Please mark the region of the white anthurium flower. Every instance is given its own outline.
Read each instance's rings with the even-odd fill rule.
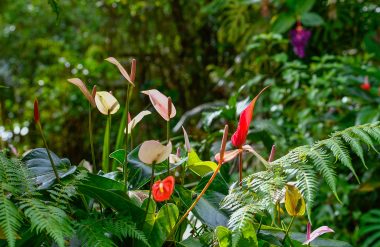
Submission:
[[[142,111],[133,118],[128,124],[128,134],[130,134],[133,128],[135,128],[136,125],[146,116],[151,114],[151,112],[147,110],[143,110],[145,111]],[[126,129],[124,129],[124,134],[126,131]]]
[[[114,114],[119,110],[120,106],[120,105],[115,97],[110,93],[106,91],[100,91],[95,93],[95,102],[98,109],[101,113],[105,115]]]
[[[174,154],[170,154],[169,157],[169,162],[170,164],[174,164],[180,162],[181,160],[179,156],[178,158],[178,156]]]
[[[142,143],[139,150],[138,156],[140,160],[146,164],[155,164],[160,163],[167,159],[171,153],[172,149],[172,144],[170,141],[167,145],[163,145],[158,141],[154,140],[150,140]]]

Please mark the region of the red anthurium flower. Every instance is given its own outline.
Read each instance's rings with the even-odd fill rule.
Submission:
[[[152,188],[152,192],[154,200],[158,202],[161,202],[169,199],[173,192],[175,184],[175,180],[173,176],[169,176],[161,181],[161,180],[156,181],[153,185]]]
[[[260,92],[241,113],[238,125],[236,132],[232,135],[231,141],[234,146],[238,148],[241,148],[244,144],[245,143],[249,128],[252,118],[255,105],[256,102],[258,98],[261,94],[263,92],[268,88],[268,86],[261,90]]]
[[[360,86],[362,90],[369,91],[370,91],[371,87],[371,84],[369,83],[368,76],[365,76],[364,81],[361,85],[362,86]]]

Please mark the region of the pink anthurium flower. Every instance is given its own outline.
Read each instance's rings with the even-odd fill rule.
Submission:
[[[322,226],[318,228],[312,232],[311,231],[311,226],[310,221],[307,225],[307,228],[306,241],[302,243],[305,245],[308,244],[314,240],[318,237],[326,233],[334,232],[334,230],[333,230],[327,226]]]
[[[106,59],[105,60],[113,64],[118,68],[120,72],[127,81],[134,86],[135,86],[134,83],[136,67],[136,60],[134,59],[132,59],[131,72],[129,75],[126,70],[124,68],[118,61],[118,60],[113,57],[110,57]]]
[[[162,162],[168,158],[171,153],[172,149],[172,143],[170,142],[166,145],[167,146],[163,145],[158,141],[154,140],[148,140],[150,141],[145,141],[140,147],[138,154],[139,159],[146,164],[157,164]]]
[[[141,93],[148,95],[152,104],[158,113],[167,121],[168,121],[176,115],[176,111],[175,107],[173,103],[171,103],[171,99],[155,89],[150,90],[142,91]]]
[[[147,110],[143,110],[145,111],[142,111],[138,114],[131,120],[130,114],[128,112],[128,133],[129,135],[134,127],[146,116],[151,114],[151,112]],[[124,131],[125,134],[126,130],[126,128]]]
[[[89,92],[86,86],[83,81],[78,78],[70,78],[72,79],[68,79],[68,81],[79,88],[83,94],[85,96],[92,106],[93,107],[95,107],[95,99],[94,90],[96,90],[95,85],[92,93]]]

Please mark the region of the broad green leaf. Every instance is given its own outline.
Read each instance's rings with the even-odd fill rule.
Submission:
[[[228,221],[227,214],[221,210],[219,206],[220,201],[226,196],[222,194],[214,191],[207,191],[199,201],[195,207],[192,212],[197,218],[209,227],[213,229],[219,226],[226,226]],[[175,190],[181,201],[185,206],[187,208],[189,208],[195,198],[193,192],[181,186],[176,185]]]
[[[294,216],[300,216],[304,215],[306,208],[305,202],[299,190],[294,186],[290,185],[286,185],[285,202],[285,208],[289,215]]]
[[[298,1],[300,0],[295,0],[295,7],[294,9],[296,13],[297,14],[299,15],[304,13],[309,12],[315,3],[315,0],[306,0]]]
[[[179,213],[178,209],[176,205],[171,203],[168,203],[161,207],[155,219],[155,221],[150,237],[150,243],[152,247],[162,247],[171,230],[174,226],[176,223],[178,219]]]
[[[47,189],[52,186],[56,179],[55,175],[53,170],[45,148],[37,148],[28,152],[23,156],[22,160],[26,165],[31,174],[30,178],[38,187],[38,189]],[[75,172],[77,167],[71,165],[70,161],[66,158],[59,158],[56,154],[51,151],[49,151],[55,166],[57,167],[58,174],[60,178],[64,178]]]
[[[229,187],[227,183],[224,179],[222,175],[219,172],[214,179],[206,192],[207,193],[211,191],[213,191],[221,193],[221,194],[226,195],[228,194]],[[201,179],[197,185],[195,189],[196,192],[201,192],[204,187],[212,176],[212,173],[209,173],[204,176]]]
[[[282,13],[277,17],[273,23],[272,28],[272,32],[277,33],[283,33],[287,31],[295,24],[296,20],[295,16],[287,13]]]
[[[324,22],[323,18],[319,15],[315,13],[309,12],[308,13],[304,13],[301,17],[301,21],[303,25],[308,26],[319,26],[323,24]]]
[[[368,107],[362,107],[358,113],[357,112],[355,124],[358,125],[368,123],[372,123],[377,121],[380,117],[380,112],[378,107],[366,106]]]
[[[190,237],[178,243],[176,243],[176,246],[183,247],[206,247],[205,245],[200,242],[200,240],[192,237]]]
[[[146,214],[146,217],[143,229],[143,231],[145,234],[145,236],[149,237],[153,228],[156,218],[156,213],[155,215],[156,209],[156,204],[154,200],[152,199],[150,199],[149,207]],[[145,212],[146,210],[147,204],[149,199],[147,199],[149,198],[145,199],[141,207]]]
[[[201,161],[198,156],[194,150],[191,150],[190,154],[189,152],[188,155],[188,160],[187,167],[196,174],[201,177],[208,173],[216,170],[217,166],[218,165],[214,162],[210,161]]]
[[[244,246],[249,246],[256,247],[258,246],[258,242],[256,234],[256,230],[254,228],[252,224],[245,224],[243,228],[239,230],[236,230],[239,232],[232,232],[232,246],[237,246],[235,247]]]
[[[231,235],[231,231],[227,228],[223,226],[219,226],[215,228],[215,233],[219,246],[222,247],[228,247],[232,245]]]
[[[105,189],[101,187],[90,184],[78,184],[78,190],[85,195],[89,197],[93,198],[103,204],[104,206],[109,207],[121,213],[128,215],[137,223],[141,222],[144,219],[140,216],[144,214],[144,210],[137,206],[123,191],[119,190]]]
[[[139,160],[138,155],[139,149],[141,145],[139,145],[133,150],[128,154],[128,167],[129,171],[128,182],[128,189],[139,189],[148,182],[151,176],[151,171],[152,167],[146,164]],[[121,166],[124,161],[125,151],[124,149],[120,149],[115,151],[110,154],[110,158],[112,158],[117,161]],[[155,176],[158,176],[167,172],[167,161],[165,160],[164,162],[155,165]],[[180,161],[174,164],[170,164],[170,170],[173,170],[184,163],[188,159],[183,157]]]

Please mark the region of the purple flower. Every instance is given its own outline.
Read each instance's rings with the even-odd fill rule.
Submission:
[[[293,46],[294,53],[299,57],[301,58],[305,57],[305,48],[309,40],[311,35],[311,31],[307,30],[303,28],[300,22],[298,22],[297,25],[296,29],[290,31],[291,38],[291,42]]]

